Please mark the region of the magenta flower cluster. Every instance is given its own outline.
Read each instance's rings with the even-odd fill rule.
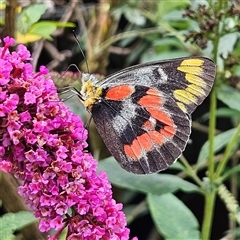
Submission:
[[[122,208],[122,204],[117,204],[112,197],[111,186],[104,171],[97,174],[97,161],[85,150],[86,146],[87,132],[84,128],[82,121],[67,108],[58,98],[56,89],[50,77],[45,76],[49,72],[45,67],[41,67],[39,73],[34,73],[32,66],[29,62],[31,58],[30,54],[24,45],[19,45],[16,51],[10,52],[9,47],[14,44],[14,39],[6,37],[0,50],[0,153],[0,170],[12,173],[24,183],[19,189],[19,194],[25,197],[27,203],[36,217],[40,218],[39,228],[43,233],[52,229],[57,230],[56,234],[48,239],[57,239],[63,229],[67,227],[67,240],[80,239],[105,239],[120,240],[129,239],[129,230],[126,226],[126,220]]]

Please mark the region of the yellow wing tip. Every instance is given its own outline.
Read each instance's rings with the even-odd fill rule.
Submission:
[[[204,64],[204,60],[202,59],[197,58],[193,58],[191,59],[187,59],[183,60],[180,66],[192,66],[199,67],[203,65]]]

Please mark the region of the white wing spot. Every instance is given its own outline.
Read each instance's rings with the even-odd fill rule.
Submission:
[[[135,117],[135,113],[137,106],[136,106],[132,103],[131,99],[127,99],[127,100],[123,102],[123,108],[115,117],[112,122],[113,126],[114,129],[120,134],[124,131],[127,125],[126,122],[131,122],[131,120]]]
[[[158,72],[161,77],[161,79],[163,82],[167,82],[168,78],[167,74],[165,73],[161,67],[158,67]]]

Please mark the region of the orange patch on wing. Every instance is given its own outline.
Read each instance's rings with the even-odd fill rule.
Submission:
[[[134,154],[135,152],[135,157],[138,158],[141,156],[141,149],[139,144],[136,138],[135,141],[134,139],[131,145],[131,149],[132,147]]]
[[[147,108],[147,110],[151,115],[154,118],[167,125],[172,126],[174,125],[173,121],[167,114],[160,110],[156,110],[151,108]]]
[[[167,137],[169,138],[175,135],[176,131],[172,126],[165,126],[162,130],[161,128],[161,132],[160,130],[161,134],[162,134]]]
[[[143,134],[137,137],[137,139],[142,148],[146,151],[150,150],[152,146],[152,143],[150,138],[148,134],[146,133]]]
[[[124,151],[127,157],[135,159],[136,157],[130,145],[124,145]]]
[[[160,145],[163,144],[164,140],[164,138],[162,134],[160,132],[156,131],[151,131],[148,133],[151,139],[151,140]]]
[[[162,98],[160,96],[152,95],[144,95],[138,102],[138,104],[144,107],[148,107],[159,108],[162,106]]]
[[[135,160],[139,160],[137,159],[140,158],[141,154],[141,148],[137,140],[138,139],[134,139],[131,145],[124,145],[124,151],[127,157],[131,158]]]
[[[128,85],[119,85],[121,86],[116,86],[109,89],[106,94],[106,98],[108,98],[108,99],[117,101],[118,100],[122,100],[126,98],[131,95],[134,91],[134,88],[132,86]]]
[[[127,157],[132,159],[137,160],[141,157],[142,153],[142,150],[147,151],[149,151],[150,150],[152,146],[151,137],[146,133],[144,133],[133,140],[132,144],[128,145],[124,145],[124,151]]]

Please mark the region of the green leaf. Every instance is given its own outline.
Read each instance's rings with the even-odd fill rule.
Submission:
[[[45,5],[45,4],[40,3],[38,4],[32,4],[28,7],[24,9],[23,10],[18,16],[17,23],[17,30],[21,32],[22,33],[26,33],[30,26],[31,26],[38,21],[45,12],[47,8]]]
[[[216,152],[220,150],[227,145],[234,134],[236,130],[236,128],[234,128],[217,135],[214,138],[214,152]],[[197,162],[197,164],[202,164],[208,158],[209,154],[209,141],[207,141],[203,146],[200,152]]]
[[[142,26],[146,23],[146,19],[143,15],[139,9],[138,4],[140,4],[136,1],[133,1],[132,3],[129,1],[121,5],[121,4],[114,9],[112,13],[115,18],[119,19],[121,15],[124,15],[125,17],[129,22],[138,26]]]
[[[129,22],[138,26],[142,26],[146,23],[146,19],[137,8],[127,8],[125,12],[124,13],[124,14],[126,18]]]
[[[142,54],[140,62],[146,62],[160,60],[172,59],[173,58],[188,56],[191,54],[185,50],[187,49],[183,49],[183,46],[179,40],[175,38],[171,37],[165,37],[161,39],[156,39],[151,41],[153,47]],[[154,52],[153,50],[152,48],[154,48]]]
[[[56,24],[50,23],[46,23],[48,24],[40,22],[38,23],[37,23],[31,26],[28,31],[27,34],[34,34],[42,37],[48,40],[52,40],[52,37],[49,35],[51,34],[55,31],[57,27]]]
[[[179,48],[183,48],[182,44],[181,43],[178,39],[171,37],[167,37],[167,36],[161,39],[158,39],[154,40],[152,44],[156,50],[160,52],[161,51],[163,50],[161,49],[166,49],[166,48],[170,50],[174,48],[174,49]]]
[[[192,239],[197,240],[195,239],[200,239],[200,233],[198,229],[199,227],[197,220],[193,214],[178,198],[171,194],[164,194],[159,196],[151,194],[148,194],[147,198],[149,206],[150,212],[156,227],[160,233],[164,236],[164,239]]]
[[[34,24],[30,27],[29,28],[25,34],[21,34],[20,32],[17,32],[17,42],[25,44],[30,42],[34,42],[42,38],[49,39],[47,40],[52,40],[51,34],[55,31],[57,27],[72,27],[76,26],[72,23],[66,22],[68,23],[63,23],[51,21],[42,21]]]
[[[141,63],[152,61],[164,60],[169,59],[182,57],[186,57],[190,55],[186,50],[184,50],[178,49],[174,51],[169,50],[165,51],[160,52],[162,53],[158,53],[155,51],[146,51],[146,52],[142,54],[141,59]]]
[[[224,108],[219,108],[218,110],[217,108],[216,115],[217,113],[217,117],[225,117],[229,118],[238,117],[239,119],[240,115],[240,111],[234,109]]]
[[[51,34],[55,31],[57,27],[72,27],[76,26],[72,23],[63,23],[46,21],[42,21],[37,23],[33,25],[32,25],[28,32],[29,33],[39,35],[49,40],[52,40],[52,37],[49,35]]]
[[[235,33],[230,33],[220,38],[220,41],[218,47],[218,53],[224,57],[222,58],[227,58],[229,54],[229,53],[233,52],[234,47],[239,37],[239,33],[237,32],[233,32]]]
[[[240,165],[236,165],[238,166],[232,167],[224,173],[225,174],[221,177],[222,181],[224,181],[229,178],[233,175],[235,174],[239,174],[240,170]]]
[[[220,39],[218,47],[218,52],[219,56],[223,56],[224,59],[227,58],[230,53],[232,53],[237,40],[238,40],[239,36],[239,33],[237,32],[233,32],[235,33],[230,33],[223,36]]]
[[[5,214],[1,217],[0,218],[0,233],[1,239],[5,239],[9,240],[11,239],[15,239],[15,236],[13,235],[14,231],[19,230],[33,223],[38,220],[33,216],[34,215],[30,212],[26,211],[21,211],[17,213],[9,213]]]
[[[219,87],[217,94],[217,98],[220,100],[230,108],[233,109],[240,111],[240,95],[239,90],[235,89],[229,85],[223,84]]]
[[[158,9],[157,14],[158,17],[162,17],[163,15],[168,13],[176,9],[182,8],[186,8],[189,4],[190,6],[190,1],[188,0],[183,0],[179,1],[158,1],[157,8]]]
[[[216,111],[216,115],[217,117],[234,118],[240,118],[240,111],[234,109],[226,108],[218,108]],[[210,118],[210,114],[208,113],[205,114],[200,117],[201,121],[206,121]]]
[[[180,29],[186,30],[189,26],[190,24],[189,19],[185,18],[183,18],[183,15],[186,11],[186,9],[175,9],[168,13],[163,16],[163,19],[171,23],[171,26],[176,26],[180,27]]]
[[[166,193],[173,192],[180,190],[187,192],[199,191],[199,188],[195,185],[187,181],[186,181],[175,175],[167,174],[159,173],[161,174],[137,175],[128,172],[121,168],[117,162],[112,157],[100,161],[98,166],[100,171],[101,170],[105,171],[108,175],[109,180],[115,185],[135,191],[145,193],[162,194]]]

